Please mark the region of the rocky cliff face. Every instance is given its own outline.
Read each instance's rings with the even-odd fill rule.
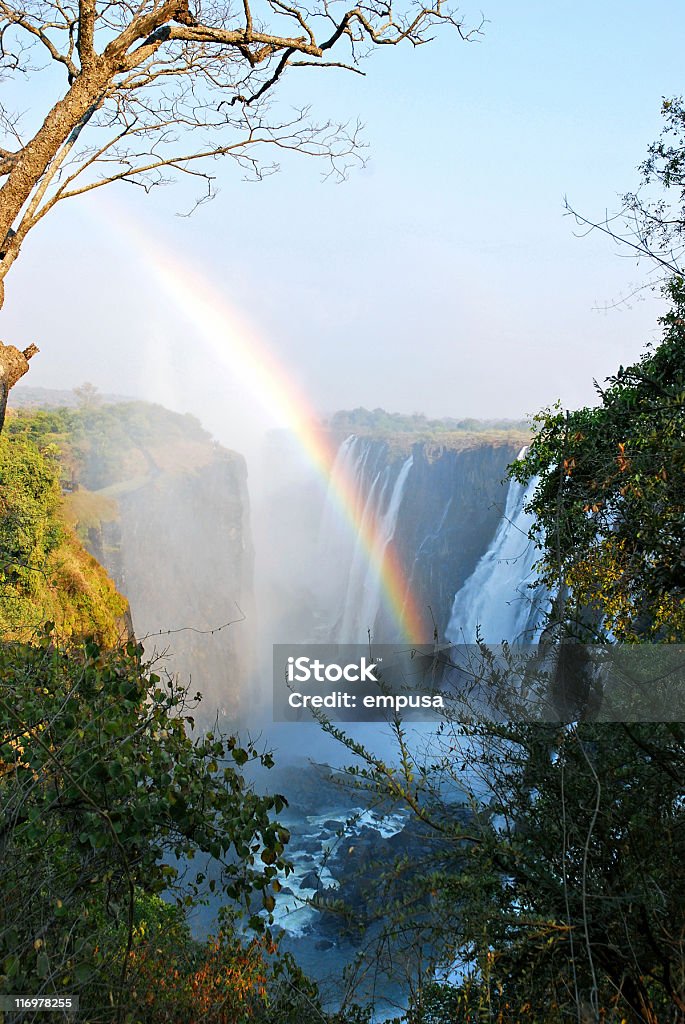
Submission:
[[[445,441],[417,440],[408,445],[405,438],[365,436],[349,437],[341,443],[333,473],[353,482],[361,520],[375,523],[378,543],[391,545],[402,572],[394,572],[393,597],[397,601],[397,580],[404,579],[404,600],[411,591],[414,606],[423,619],[419,637],[428,643],[435,634],[444,641],[454,596],[471,575],[492,542],[504,512],[508,490],[507,469],[525,442],[525,437],[495,438],[458,434]],[[319,517],[317,557],[318,579],[312,591],[319,616],[312,634],[325,641],[363,643],[369,630],[377,642],[394,642],[401,639],[397,621],[384,597],[379,572],[370,567],[365,542],[350,536],[349,528],[337,512],[339,493],[333,483]]]
[[[216,444],[192,417],[181,416],[157,406],[136,402],[59,411],[51,415],[62,432],[54,434],[62,451],[67,490],[66,501],[70,519],[93,556],[106,568],[119,590],[129,600],[134,635],[143,642],[148,658],[159,657],[158,671],[166,670],[203,695],[202,718],[225,715],[233,722],[239,719],[253,666],[254,631],[253,560],[246,466],[243,457]]]
[[[118,518],[102,526],[97,553],[130,603],[136,636],[144,641],[147,655],[161,654],[161,663],[203,694],[205,710],[211,714],[217,709],[234,720],[240,715],[240,699],[251,671],[254,622],[254,605],[252,589],[253,554],[250,533],[245,461],[235,453],[217,448],[205,462],[191,470],[155,472],[142,484],[117,495]]]
[[[485,443],[461,450],[422,443],[414,444],[412,451],[413,461],[406,484],[394,539],[418,607],[426,613],[426,636],[431,637],[434,622],[440,641],[444,639],[454,596],[473,571],[492,540],[504,510],[508,484],[506,477],[507,467],[516,457],[521,447],[520,442],[491,444]]]

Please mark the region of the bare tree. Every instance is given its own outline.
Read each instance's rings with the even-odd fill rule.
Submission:
[[[342,68],[359,73],[359,61],[378,45],[425,44],[438,24],[452,25],[465,40],[480,32],[480,26],[469,31],[443,0],[410,0],[406,11],[395,12],[390,0],[370,0],[358,6],[347,6],[346,0],[314,0],[313,4],[286,0],[172,0],[0,0],[0,72],[6,80],[31,74],[45,84],[48,98],[43,122],[35,133],[24,136],[21,117],[10,106],[0,104],[0,122],[5,135],[0,161],[0,288],[29,231],[60,201],[119,180],[148,189],[178,173],[201,176],[206,195],[211,194],[213,176],[207,166],[217,157],[230,156],[256,177],[272,169],[262,162],[259,151],[268,146],[329,158],[334,172],[343,173],[357,145],[357,129],[331,123],[314,124],[305,108],[283,119],[273,111],[272,92],[286,73],[298,69]]]
[[[0,99],[0,267],[0,308],[4,298],[4,281],[27,235],[58,202],[119,180],[149,189],[179,174],[199,177],[204,187],[199,203],[212,195],[211,163],[221,156],[231,156],[250,176],[261,177],[276,167],[262,162],[263,149],[294,150],[329,160],[331,173],[343,175],[357,152],[359,126],[312,122],[307,107],[280,118],[272,103],[273,90],[287,72],[303,69],[346,69],[360,74],[359,62],[376,47],[427,43],[436,25],[452,26],[464,40],[479,34],[481,25],[468,30],[444,0],[408,0],[405,11],[395,11],[390,0],[367,0],[356,7],[346,0],[159,0],[0,0],[0,82],[29,81],[46,97],[45,110],[30,112],[31,127],[3,94]],[[0,372],[5,399],[16,358],[0,343]]]

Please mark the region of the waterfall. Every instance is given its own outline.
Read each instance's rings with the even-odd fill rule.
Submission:
[[[345,567],[349,567],[354,553],[355,538],[337,496],[342,481],[359,480],[369,453],[359,442],[359,438],[352,435],[340,445],[332,469],[319,528],[317,547],[316,614],[320,624],[321,640],[329,640],[334,632],[334,623],[340,609],[341,593],[347,589],[347,573]],[[359,499],[355,508],[355,517],[360,515]],[[360,499],[358,487],[354,498]]]
[[[491,545],[454,598],[446,636],[451,643],[474,643],[478,628],[483,641],[495,644],[503,642],[535,642],[540,632],[549,600],[549,593],[543,585],[538,583],[534,567],[541,554],[528,535],[535,518],[525,511],[525,506],[537,484],[537,478],[523,484],[511,479],[508,489],[505,510]],[[518,458],[525,454],[525,447]]]
[[[390,488],[390,478],[392,464],[385,467],[375,478],[364,509],[362,524],[349,577],[343,617],[338,640],[344,643],[363,643],[369,630],[373,633],[377,617],[381,607],[383,557],[394,535],[406,482],[414,460],[410,455],[403,463],[386,504],[386,496]],[[364,542],[365,528],[375,523],[374,557],[370,559],[367,547]]]
[[[411,455],[401,464],[387,459],[387,444],[351,435],[339,446],[321,520],[318,545],[318,583],[315,589],[317,601],[318,639],[337,643],[365,643],[369,629],[373,634],[382,604],[382,560],[390,542],[393,540],[405,487],[412,465]],[[353,519],[360,527],[356,532],[350,526],[352,507],[341,507],[340,491],[350,494],[350,506],[353,507]],[[373,558],[369,551],[369,537],[373,537]]]
[[[487,444],[478,451],[447,451],[429,459],[419,445],[411,455],[397,457],[384,440],[351,436],[338,449],[320,522],[312,603],[316,612],[315,637],[319,642],[364,643],[370,630],[375,642],[393,642],[396,638],[391,612],[384,600],[383,562],[390,545],[397,546],[415,599],[423,608],[431,607],[441,635],[455,643],[474,643],[479,626],[484,639],[492,643],[536,640],[550,596],[537,582],[533,567],[540,554],[527,535],[534,519],[523,510],[537,481],[509,481],[503,515],[498,516],[492,500],[503,492],[499,482],[511,455]],[[448,584],[456,572],[462,584],[457,596]]]

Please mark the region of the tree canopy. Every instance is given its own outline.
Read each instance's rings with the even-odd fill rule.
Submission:
[[[685,971],[682,894],[685,883],[685,821],[682,798],[685,781],[685,735],[681,724],[474,722],[473,710],[457,697],[448,701],[439,728],[418,739],[410,723],[393,722],[396,754],[382,758],[329,724],[328,728],[356,759],[342,774],[357,796],[408,814],[404,834],[419,830],[415,856],[408,858],[400,843],[383,863],[359,865],[370,895],[368,909],[378,912],[377,928],[361,943],[375,969],[387,969],[395,978],[405,965],[411,986],[410,1024],[494,1021],[498,1024],[560,1024],[564,1021],[645,1024],[685,1020]]]
[[[253,926],[263,928],[259,911],[272,911],[288,833],[273,817],[286,805],[281,796],[258,796],[247,783],[242,767],[254,759],[269,767],[270,756],[211,731],[191,739],[193,701],[184,689],[142,663],[142,649],[134,644],[108,652],[92,641],[64,648],[48,628],[30,645],[4,644],[0,649],[0,827],[2,904],[0,910],[0,986],[6,991],[46,994],[82,993],[88,1020],[119,1019],[121,1005],[131,1001],[130,983],[153,953],[149,948],[175,921],[153,902],[159,897],[194,907],[209,887],[219,886],[225,902],[249,907]],[[160,918],[167,924],[146,936],[140,922]],[[175,928],[177,955],[188,951],[178,921]],[[172,969],[165,978],[173,986]]]
[[[601,404],[566,413],[557,407],[543,412],[535,418],[535,435],[526,457],[513,465],[512,474],[523,481],[534,475],[540,479],[529,505],[537,520],[533,531],[542,549],[540,566],[542,577],[554,592],[568,592],[564,615],[577,623],[588,609],[594,613],[599,637],[610,634],[617,640],[630,641],[648,639],[681,643],[685,637],[685,283],[677,276],[668,287],[671,308],[662,319],[663,340],[632,366],[623,367],[602,386],[597,386]]]

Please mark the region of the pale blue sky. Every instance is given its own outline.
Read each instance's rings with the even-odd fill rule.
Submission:
[[[425,48],[380,53],[366,65],[367,77],[303,72],[284,91],[288,103],[312,101],[320,114],[362,119],[369,144],[368,166],[342,185],[321,182],[316,162],[285,158],[281,174],[260,184],[245,184],[230,163],[218,169],[221,194],[188,220],[173,215],[188,204],[183,189],[163,189],[146,201],[131,187],[110,192],[151,234],[213,280],[228,302],[240,308],[321,410],[359,405],[450,416],[519,416],[560,398],[568,406],[593,400],[592,383],[636,356],[655,333],[659,301],[651,295],[605,313],[597,309],[631,292],[645,274],[600,237],[578,239],[562,208],[565,193],[582,212],[598,216],[638,183],[637,166],[660,129],[660,98],[682,92],[685,7],[676,1],[547,3],[481,0],[487,23],[482,41],[468,46],[445,34]],[[153,398],[199,415],[225,441],[239,448],[245,409],[254,406],[228,368],[206,370],[204,343],[157,292],[122,231],[113,230],[96,198],[65,203],[33,234],[7,282],[7,303],[0,317],[0,337],[18,344],[36,340],[42,351],[31,371],[30,383],[69,388],[87,379],[107,390]],[[466,0],[460,8],[466,19],[479,20],[480,9]],[[190,342],[196,358],[189,359],[181,343]]]

